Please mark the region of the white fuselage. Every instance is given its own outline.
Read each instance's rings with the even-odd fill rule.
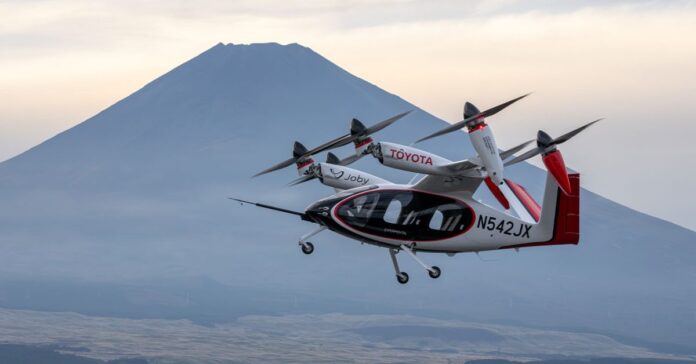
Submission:
[[[453,193],[435,193],[419,191],[408,185],[383,184],[359,189],[354,193],[347,191],[322,200],[309,207],[307,211],[311,217],[313,211],[317,211],[319,222],[337,232],[367,243],[390,246],[413,245],[415,250],[445,252],[474,252],[547,241],[551,239],[553,234],[553,211],[545,211],[539,223],[530,223],[475,200],[469,194]]]

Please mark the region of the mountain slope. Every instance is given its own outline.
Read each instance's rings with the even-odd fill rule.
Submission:
[[[692,309],[696,290],[696,270],[689,258],[696,255],[696,233],[637,212],[584,190],[582,197],[582,239],[579,246],[528,249],[515,252],[497,252],[453,257],[426,256],[426,260],[443,267],[443,278],[433,282],[405,257],[400,257],[413,278],[408,287],[395,284],[386,251],[357,244],[327,232],[316,238],[317,252],[309,258],[299,253],[295,241],[312,226],[291,217],[239,206],[225,198],[232,195],[301,209],[314,199],[329,194],[329,188],[310,183],[292,188],[282,187],[296,175],[292,168],[251,180],[248,176],[289,156],[293,140],[299,140],[311,147],[346,132],[353,116],[369,124],[411,108],[417,111],[380,133],[377,139],[408,143],[441,127],[445,123],[403,100],[353,76],[307,48],[294,44],[216,45],[81,124],[0,165],[0,240],[5,252],[0,257],[0,273],[7,277],[60,277],[66,279],[118,282],[147,278],[204,275],[240,286],[295,290],[299,294],[317,293],[371,305],[394,305],[394,310],[419,310],[488,321],[518,321],[527,325],[586,328],[687,345],[696,342],[696,312]],[[457,133],[423,143],[423,148],[454,159],[468,157],[472,150],[465,136]],[[543,172],[527,164],[510,168],[511,176],[539,195]],[[364,159],[355,166],[400,182],[408,181],[412,175],[380,167],[374,160]],[[338,154],[352,153],[346,146]]]

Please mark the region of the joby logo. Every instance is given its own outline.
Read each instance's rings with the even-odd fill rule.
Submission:
[[[391,155],[392,158],[400,160],[404,160],[416,163],[429,165],[433,165],[432,159],[430,156],[407,152],[403,150],[390,149]]]
[[[345,173],[345,171],[340,170],[337,172],[332,168],[330,168],[330,172],[332,173],[334,179],[340,179]]]
[[[341,179],[345,181],[354,182],[362,184],[367,184],[369,181],[369,179],[359,175],[355,175],[349,174],[344,178],[343,178],[346,173],[342,170],[337,171],[339,172],[333,170],[333,168],[330,168],[330,171],[335,179]]]

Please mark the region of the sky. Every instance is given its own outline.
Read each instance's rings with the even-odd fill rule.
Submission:
[[[643,212],[695,229],[696,146],[696,1],[549,1],[535,0],[425,1],[397,0],[211,1],[158,0],[140,1],[66,0],[0,0],[0,135],[0,160],[7,159],[94,115],[164,73],[218,43],[279,42],[306,45],[352,73],[387,90],[448,121],[460,121],[464,101],[471,101],[482,109],[532,91],[532,95],[489,120],[503,149],[533,137],[540,128],[555,136],[601,116],[606,119],[562,147],[568,165],[583,173],[584,187]]]

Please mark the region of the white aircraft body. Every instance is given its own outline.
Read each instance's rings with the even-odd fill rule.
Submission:
[[[561,153],[556,147],[599,120],[594,121],[554,139],[541,130],[537,135],[536,146],[519,156],[513,156],[533,142],[528,141],[505,151],[498,150],[492,130],[485,120],[525,96],[525,95],[482,112],[469,102],[465,104],[463,120],[426,137],[421,141],[466,128],[477,155],[469,159],[456,161],[413,147],[389,142],[374,142],[371,135],[405,116],[408,112],[397,115],[368,128],[354,118],[349,133],[308,151],[301,143],[295,142],[293,157],[261,172],[256,176],[296,164],[300,177],[292,185],[315,179],[336,190],[335,194],[315,202],[301,212],[238,199],[234,200],[300,216],[302,220],[317,224],[317,228],[299,239],[303,253],[312,254],[315,246],[308,239],[320,232],[330,230],[360,242],[388,248],[398,283],[407,283],[410,277],[399,268],[396,254],[403,251],[418,262],[433,279],[441,276],[441,268],[424,263],[416,253],[426,252],[450,254],[564,244],[577,244],[579,240],[579,210],[580,178],[578,173],[568,173]],[[504,167],[529,159],[539,154],[548,170],[543,199],[540,206],[523,187],[504,176]],[[379,177],[348,167],[354,161],[368,155],[375,157],[382,165],[424,175],[412,184],[395,184]],[[314,163],[311,155],[345,145],[354,143],[356,154],[341,160],[330,152],[325,163]],[[473,198],[474,193],[484,182],[503,208],[490,206]]]

